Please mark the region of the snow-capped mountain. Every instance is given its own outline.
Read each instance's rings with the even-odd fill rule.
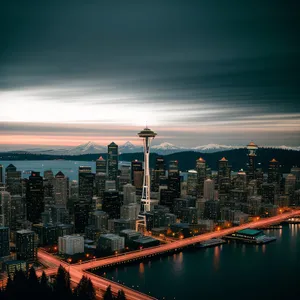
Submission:
[[[10,150],[6,149],[1,151],[6,152],[10,152],[12,151],[20,153],[23,152],[36,154],[57,155],[71,155],[94,154],[107,153],[107,145],[100,145],[91,141],[75,147],[56,148],[50,149],[38,148],[34,148],[19,150]],[[163,142],[162,144],[156,145],[151,146],[151,152],[160,155],[165,155],[185,151],[192,151],[206,153],[211,153],[234,149],[245,148],[245,146],[237,146],[217,144],[212,143],[205,145],[193,147],[181,147],[167,142]],[[119,146],[119,153],[135,153],[144,151],[142,145],[135,145],[128,141],[124,144]],[[300,146],[293,147],[291,146],[281,145],[283,146],[263,146],[263,148],[270,148],[288,150],[300,151]]]
[[[103,153],[107,152],[107,148],[106,146],[102,146],[93,142],[90,141],[86,143],[73,148],[69,149],[66,155],[75,155],[88,154],[92,154]]]
[[[244,148],[244,146],[232,146],[228,145],[210,144],[206,144],[208,145],[204,145],[191,148],[191,150],[197,151],[205,153],[210,153],[222,151],[234,149]]]
[[[119,152],[122,153],[128,153],[141,152],[143,151],[143,147],[141,146],[137,146],[128,141],[126,143],[120,146],[119,147]]]

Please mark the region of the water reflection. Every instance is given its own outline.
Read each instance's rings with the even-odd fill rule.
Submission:
[[[174,269],[177,273],[182,271],[183,269],[183,253],[181,252],[177,254],[175,254],[173,255]]]
[[[262,246],[262,253],[265,254],[266,250],[266,245],[264,243]]]
[[[220,257],[220,249],[217,245],[214,249],[213,263],[214,265],[215,270],[218,270],[219,269]]]
[[[144,265],[144,264],[142,261],[139,265],[139,274],[142,275],[143,275],[145,270]]]

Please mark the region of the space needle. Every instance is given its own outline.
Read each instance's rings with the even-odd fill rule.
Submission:
[[[150,193],[150,185],[151,187],[150,176],[149,163],[150,147],[151,143],[157,134],[153,131],[147,127],[142,130],[142,131],[138,133],[138,136],[143,139],[144,155],[144,169],[143,186],[141,202],[141,209],[138,220],[137,221],[137,227],[136,225],[137,231],[140,224],[141,225],[145,228],[146,226],[146,218],[145,213],[151,210],[151,207],[159,201],[155,200],[151,200]]]

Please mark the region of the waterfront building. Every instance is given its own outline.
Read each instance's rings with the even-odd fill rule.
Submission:
[[[114,234],[102,234],[104,235],[100,235],[98,242],[98,248],[100,251],[109,252],[121,251],[122,250],[125,248],[125,238]]]
[[[59,253],[63,254],[72,255],[79,253],[84,253],[84,237],[79,235],[66,235],[68,236],[59,237],[58,242],[58,247]]]

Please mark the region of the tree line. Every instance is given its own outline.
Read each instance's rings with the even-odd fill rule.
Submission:
[[[22,270],[16,270],[13,276],[9,276],[5,287],[0,290],[0,300],[17,300],[21,299],[40,300],[40,299],[45,300],[59,299],[68,300],[96,300],[96,291],[89,277],[83,276],[77,286],[73,290],[71,287],[70,273],[61,266],[59,266],[57,273],[51,282],[43,270],[41,278],[37,277],[35,269],[32,266],[27,273]],[[120,290],[116,296],[114,296],[111,290],[111,286],[108,286],[102,296],[104,300],[126,300],[126,298],[123,290]]]

